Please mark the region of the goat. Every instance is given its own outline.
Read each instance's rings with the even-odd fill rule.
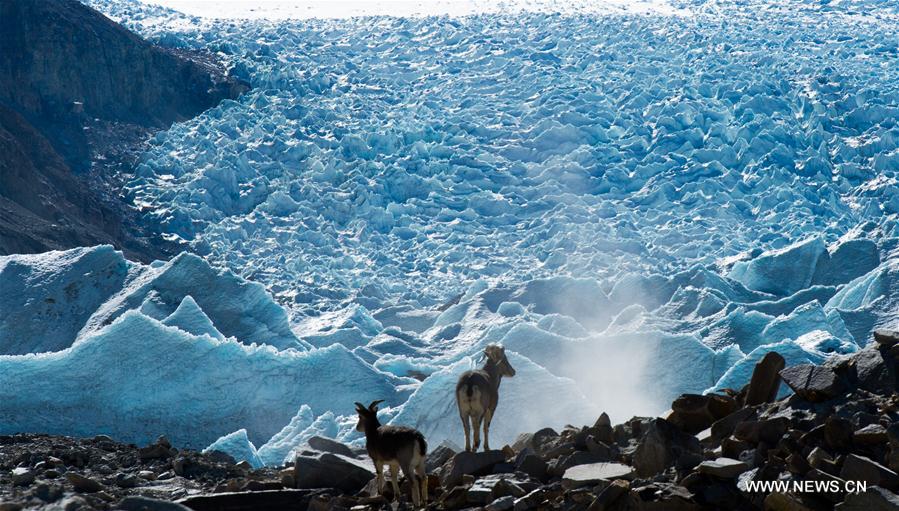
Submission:
[[[467,371],[460,376],[456,388],[456,399],[465,434],[465,451],[471,451],[469,418],[474,429],[474,451],[476,452],[480,444],[480,428],[482,420],[484,425],[484,451],[489,450],[489,429],[498,401],[498,389],[503,376],[512,377],[516,374],[515,370],[508,361],[503,347],[498,345],[488,345],[485,349],[486,362],[482,369]]]
[[[412,428],[397,426],[382,426],[377,417],[377,406],[384,400],[375,400],[367,407],[357,401],[355,405],[359,419],[356,427],[357,431],[364,432],[366,439],[366,449],[375,466],[377,478],[377,493],[382,494],[384,482],[383,471],[384,465],[390,465],[392,482],[395,498],[399,500],[398,470],[402,468],[404,475],[410,482],[412,498],[414,507],[427,506],[428,499],[427,478],[425,467],[427,444],[422,433]]]

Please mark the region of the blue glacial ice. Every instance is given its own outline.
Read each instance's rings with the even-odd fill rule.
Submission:
[[[265,466],[258,454],[254,444],[249,440],[246,429],[241,429],[230,434],[223,436],[204,449],[203,452],[217,451],[229,454],[237,461],[247,461],[254,468],[259,468]]]
[[[153,137],[128,188],[128,197],[170,238],[181,238],[194,253],[146,266],[129,262],[107,246],[0,260],[0,313],[0,432],[32,430],[77,434],[106,433],[140,443],[163,433],[182,446],[221,448],[244,460],[278,464],[315,434],[359,444],[351,403],[386,398],[383,420],[420,427],[434,446],[463,435],[452,401],[453,379],[476,362],[486,343],[504,343],[520,375],[504,382],[492,440],[498,446],[525,430],[593,421],[601,410],[617,419],[662,412],[678,393],[743,386],[763,353],[778,351],[791,363],[818,362],[865,345],[874,327],[894,327],[899,306],[899,181],[899,33],[899,9],[873,0],[843,2],[673,1],[682,14],[532,13],[457,17],[284,20],[219,20],[195,18],[129,0],[90,0],[90,4],[160,44],[213,51],[254,89]]]

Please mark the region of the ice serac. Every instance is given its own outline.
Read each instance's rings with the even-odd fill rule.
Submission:
[[[813,237],[787,247],[765,253],[747,262],[737,262],[728,276],[740,282],[749,289],[781,296],[790,295],[811,284],[819,258],[826,253],[826,245],[820,237]]]
[[[97,308],[122,289],[129,277],[129,271],[136,267],[109,245],[52,252],[37,255],[0,256],[0,343],[0,355],[14,355],[63,350],[73,343],[77,334]]]
[[[257,453],[261,461],[267,465],[279,465],[286,459],[294,447],[303,443],[307,438],[304,433],[310,429],[313,424],[315,417],[310,407],[304,404],[283,428],[258,449]]]
[[[186,295],[175,311],[161,322],[168,326],[174,326],[194,335],[207,335],[220,340],[225,338],[215,327],[209,318],[190,295]]]
[[[874,269],[866,274],[855,279],[840,289],[825,305],[825,310],[834,312],[839,316],[853,335],[861,344],[870,339],[870,334],[874,329],[888,326],[895,318],[895,313],[899,305],[899,256],[887,259]]]
[[[248,438],[246,429],[242,429],[221,437],[202,451],[207,452],[218,451],[230,455],[236,462],[247,461],[254,468],[260,468],[263,464],[258,455],[255,446]]]
[[[87,436],[102,432],[128,442],[145,443],[164,433],[174,444],[202,449],[223,435],[245,427],[252,442],[263,443],[282,428],[304,403],[317,410],[353,413],[353,396],[358,400],[386,399],[387,404],[397,405],[409,394],[397,389],[399,382],[391,376],[376,370],[340,345],[304,352],[243,344],[232,340],[217,340],[206,335],[195,336],[132,310],[127,312],[105,328],[84,337],[66,350],[38,355],[0,356],[0,430],[3,434],[26,430]]]
[[[229,271],[215,269],[198,256],[186,252],[165,263],[147,267],[144,272],[116,295],[103,304],[89,320],[80,335],[89,335],[113,321],[128,310],[139,309],[160,320],[176,312],[189,295],[220,333],[244,343],[266,344],[280,348],[304,349],[307,345],[300,342],[291,330],[286,313],[274,300],[261,284],[247,281]]]

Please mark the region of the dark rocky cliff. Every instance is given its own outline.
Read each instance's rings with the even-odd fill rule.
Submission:
[[[149,132],[189,118],[246,90],[246,86],[228,77],[219,67],[151,44],[96,11],[75,0],[0,0],[0,189],[0,254],[58,249],[91,243],[111,243],[144,260],[159,256],[159,243],[149,242],[139,226],[129,228],[128,209],[116,203],[117,191],[102,188],[111,181],[101,175],[110,155],[122,160],[129,152],[121,150],[145,138]]]

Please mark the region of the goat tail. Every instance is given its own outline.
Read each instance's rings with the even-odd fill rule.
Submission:
[[[427,454],[427,443],[422,433],[417,434],[417,442],[419,449],[420,455],[424,458]]]
[[[467,383],[466,386],[466,394],[469,399],[473,396],[474,387],[471,383]]]

